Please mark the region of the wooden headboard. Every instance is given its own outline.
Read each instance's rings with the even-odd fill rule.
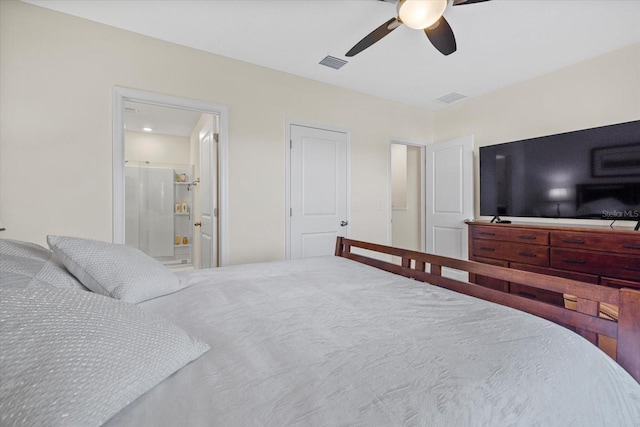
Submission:
[[[563,278],[451,258],[338,237],[336,244],[335,255],[343,257],[400,275],[449,289],[533,314],[570,328],[596,345],[598,333],[618,340],[616,361],[640,383],[640,290],[620,289],[596,285]],[[495,290],[471,283],[457,280],[442,275],[443,267],[565,294],[575,295],[577,299],[577,311],[520,296]],[[619,306],[618,322],[598,316],[599,310],[598,304],[602,302]],[[367,251],[371,251],[377,254],[399,257],[401,262],[397,264],[361,254]],[[352,252],[353,248],[361,249],[360,254]]]

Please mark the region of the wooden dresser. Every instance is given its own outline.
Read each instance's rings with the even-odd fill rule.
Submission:
[[[573,279],[605,286],[640,288],[640,232],[627,229],[613,229],[609,227],[554,226],[521,224],[493,224],[489,222],[469,221],[469,259],[478,262]],[[473,275],[470,280],[475,283],[506,292],[514,293],[558,305],[564,305],[563,295],[539,290],[535,291],[523,285],[490,279]]]

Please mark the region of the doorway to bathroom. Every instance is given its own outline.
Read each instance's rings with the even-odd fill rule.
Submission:
[[[136,247],[174,270],[216,267],[224,262],[224,246],[221,238],[223,226],[223,168],[224,150],[221,144],[221,117],[225,110],[199,105],[194,108],[193,101],[135,91],[135,96],[119,93],[121,99],[113,99],[122,106],[117,113],[114,103],[114,241]],[[119,120],[123,124],[120,128],[115,124]],[[116,129],[122,129],[117,139]],[[130,90],[116,88],[115,92]]]

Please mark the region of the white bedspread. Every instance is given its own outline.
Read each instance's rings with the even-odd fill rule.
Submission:
[[[131,404],[105,425],[112,426],[341,426],[414,426],[640,426],[640,385],[611,359],[578,335],[538,317],[394,275],[338,257],[328,257],[232,267],[183,273],[190,285],[182,291],[140,304],[142,308],[156,312],[210,345],[212,349]]]

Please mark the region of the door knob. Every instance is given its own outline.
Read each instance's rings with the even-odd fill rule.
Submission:
[[[195,224],[193,225],[198,227],[202,225],[201,221],[197,221],[199,222],[193,223]]]
[[[341,226],[343,227],[348,225],[348,221],[341,221],[340,223],[340,227]]]

